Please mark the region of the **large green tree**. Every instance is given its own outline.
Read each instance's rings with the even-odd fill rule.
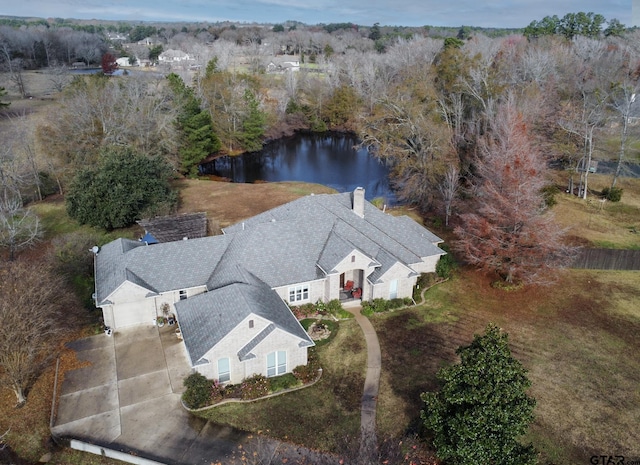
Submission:
[[[178,111],[177,124],[182,133],[180,148],[180,168],[183,173],[190,176],[197,176],[198,164],[209,155],[219,150],[222,145],[213,130],[211,117],[209,112],[201,109],[199,100],[194,94],[193,90],[185,85],[181,78],[173,73],[168,76],[169,84],[173,92]]]
[[[80,223],[103,228],[107,230],[128,226],[142,217],[168,213],[174,208],[177,201],[177,195],[171,188],[169,182],[172,172],[170,165],[160,158],[149,158],[128,149],[124,150],[111,150],[105,153],[97,166],[81,170],[74,178],[67,192],[66,201],[68,214]]]
[[[521,363],[512,356],[508,344],[508,336],[495,325],[489,324],[484,335],[476,335],[471,345],[458,348],[456,352],[460,357],[460,363],[440,370],[437,377],[444,383],[439,392],[423,393],[421,397],[425,405],[421,415],[426,427],[433,432],[433,440],[439,457],[448,463],[463,465],[491,464],[496,465],[521,465],[537,463],[534,447],[522,445],[519,441],[533,419],[535,400],[525,393],[531,384]]]
[[[244,96],[247,108],[247,112],[242,124],[243,131],[241,138],[245,149],[249,152],[253,152],[261,150],[263,146],[262,139],[265,129],[265,113],[259,107],[258,99],[252,90],[246,88]]]

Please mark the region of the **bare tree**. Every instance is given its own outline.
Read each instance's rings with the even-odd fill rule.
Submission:
[[[17,252],[23,249],[34,245],[41,236],[41,228],[39,218],[31,209],[25,208],[21,198],[17,195],[11,193],[0,196],[0,248],[4,248],[8,249],[8,257],[9,261],[13,261]]]
[[[629,135],[629,129],[633,106],[636,105],[637,94],[640,93],[640,77],[637,69],[640,65],[640,61],[638,56],[631,47],[627,47],[621,46],[615,54],[615,60],[608,60],[613,65],[617,64],[619,66],[612,66],[612,82],[609,95],[609,105],[614,111],[620,119],[620,141],[616,167],[610,188],[614,188],[621,173],[622,167],[626,157]],[[617,67],[618,73],[615,72]]]
[[[73,83],[60,101],[60,106],[47,122],[40,126],[38,133],[39,142],[65,163],[72,175],[75,168],[90,165],[98,161],[102,148],[114,146],[130,146],[145,154],[166,156],[172,163],[176,163],[175,110],[172,105],[170,95],[161,78],[149,76],[124,77],[118,80],[104,79],[95,76]]]
[[[606,58],[606,45],[599,41],[580,36],[576,36],[573,41],[571,50],[573,59],[569,63],[569,68],[565,71],[571,75],[567,77],[570,82],[573,97],[565,101],[560,114],[559,125],[563,130],[579,139],[582,146],[582,153],[578,158],[574,170],[580,173],[580,183],[578,191],[578,196],[586,200],[588,191],[588,181],[595,148],[595,141],[596,132],[603,124],[605,120],[605,111],[608,98],[609,82],[606,78],[609,69]],[[569,191],[573,191],[573,178],[571,178]]]
[[[443,202],[443,206],[445,213],[445,226],[449,226],[449,221],[452,211],[452,207],[459,188],[459,169],[454,165],[450,165],[442,178],[441,182],[438,187]]]
[[[62,338],[77,325],[78,319],[72,310],[71,294],[60,276],[52,271],[46,263],[29,264],[17,261],[7,263],[0,268],[0,368],[0,383],[14,391],[18,405],[24,404],[29,390],[42,371],[56,355]]]
[[[435,103],[430,105],[416,104],[414,99],[402,94],[397,96],[393,101],[389,100],[381,102],[378,112],[366,120],[361,136],[364,144],[374,153],[392,166],[395,185],[401,198],[424,208],[430,207],[433,201],[433,196],[437,191],[438,177],[442,175],[453,158],[453,149],[448,128],[434,117],[437,110]]]
[[[56,64],[52,66],[49,66],[45,72],[48,76],[54,90],[60,92],[68,85],[71,80],[71,75],[68,68],[65,64]]]

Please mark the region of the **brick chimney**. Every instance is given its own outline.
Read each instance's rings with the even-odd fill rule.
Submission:
[[[357,187],[353,193],[353,212],[362,218],[364,217],[365,197],[365,189],[362,187]]]

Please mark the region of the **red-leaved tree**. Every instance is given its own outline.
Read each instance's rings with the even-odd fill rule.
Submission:
[[[553,220],[552,215],[547,210],[541,191],[546,182],[545,175],[547,168],[541,153],[533,145],[525,122],[511,100],[500,108],[492,125],[492,129],[480,144],[480,155],[476,163],[477,173],[473,200],[469,212],[460,215],[461,223],[453,230],[459,239],[453,247],[463,254],[468,262],[483,269],[496,272],[507,282],[542,283],[550,270],[567,264],[573,251],[562,243],[562,231]]]
[[[118,66],[116,59],[114,55],[110,53],[105,53],[102,57],[101,61],[101,65],[103,73],[109,75],[113,74],[116,70]]]

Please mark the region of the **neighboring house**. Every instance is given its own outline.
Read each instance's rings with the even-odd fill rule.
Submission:
[[[255,373],[271,376],[288,372],[307,361],[307,348],[313,344],[287,306],[336,299],[352,299],[349,288],[358,289],[363,299],[409,297],[420,273],[434,271],[438,258],[446,253],[437,247],[442,240],[406,216],[396,217],[384,213],[365,200],[364,189],[358,188],[352,193],[307,196],[268,211],[225,229],[223,235],[148,245],[143,242],[119,239],[105,245],[96,253],[96,306],[102,308],[105,325],[113,329],[140,324],[152,325],[164,302],[173,305],[193,368],[207,377],[235,383]]]
[[[123,57],[116,59],[117,66],[121,68],[124,67],[139,66],[139,62],[137,58],[134,59],[133,65],[131,64],[130,59],[129,57]]]
[[[162,43],[157,39],[156,39],[149,37],[147,37],[137,42],[137,45],[145,45],[149,46],[158,44]]]
[[[297,59],[290,57],[275,57],[267,64],[266,68],[267,72],[272,73],[283,73],[289,71],[300,71],[300,63]]]
[[[191,60],[190,56],[186,53],[180,50],[168,49],[160,54],[158,57],[159,63],[178,63],[184,61]]]
[[[113,42],[119,42],[123,43],[128,41],[129,39],[128,35],[119,33],[111,32],[107,32],[106,35],[109,40]]]

